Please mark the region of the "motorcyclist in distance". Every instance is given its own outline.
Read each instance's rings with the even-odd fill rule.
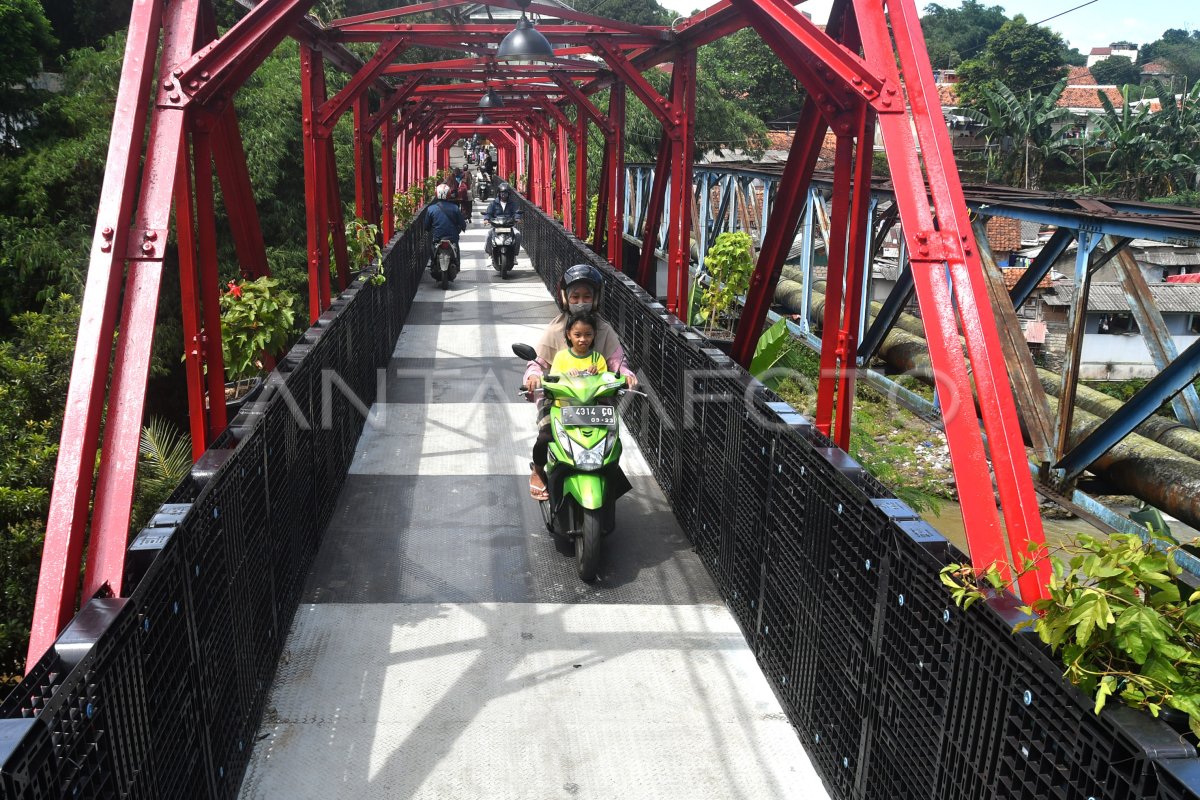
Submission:
[[[426,216],[425,227],[432,232],[431,244],[434,250],[441,239],[449,239],[453,244],[457,256],[460,233],[466,229],[466,224],[456,200],[451,198],[451,189],[449,185],[442,183],[435,188],[436,201],[429,206]],[[431,249],[430,264],[432,264],[434,254]]]
[[[484,216],[489,225],[498,217],[511,217],[517,222],[522,221],[522,212],[519,200],[514,197],[510,187],[507,183],[501,182],[497,188],[497,195],[488,205]],[[520,230],[514,230],[514,244],[513,259],[514,263],[519,252],[522,239]],[[493,243],[494,229],[489,228],[485,247],[485,251],[491,258]]]

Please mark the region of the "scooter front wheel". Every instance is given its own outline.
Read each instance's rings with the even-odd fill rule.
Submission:
[[[578,508],[582,516],[582,525],[575,538],[575,552],[577,573],[580,579],[586,582],[591,582],[596,579],[600,553],[600,544],[602,533],[602,526],[601,511],[597,509],[586,509]]]

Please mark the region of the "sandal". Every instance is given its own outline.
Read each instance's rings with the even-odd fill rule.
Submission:
[[[529,483],[530,494],[533,499],[539,501],[545,501],[549,499],[549,493],[540,475],[532,474]],[[539,482],[535,484],[535,478]]]

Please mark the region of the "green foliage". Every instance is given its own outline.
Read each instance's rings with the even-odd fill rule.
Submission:
[[[1173,557],[1175,547],[1162,548],[1134,534],[1116,534],[1105,540],[1082,533],[1053,550],[1035,551],[1027,569],[1033,569],[1034,561],[1049,557],[1052,569],[1047,598],[1038,600],[1024,609],[1034,617],[1030,624],[1044,643],[1063,660],[1065,677],[1095,699],[1094,712],[1098,714],[1112,696],[1132,707],[1148,710],[1156,717],[1164,707],[1187,713],[1193,734],[1200,735],[1200,591],[1184,595],[1177,580],[1181,570]],[[942,569],[942,581],[951,589],[956,602],[965,607],[984,595],[972,568],[956,564]],[[994,589],[1005,588],[994,570],[983,576]]]
[[[791,72],[766,44],[754,29],[746,28],[698,49],[698,74],[701,81],[711,86],[716,98],[726,101],[740,111],[765,123],[795,121],[805,96],[804,89]]]
[[[1200,30],[1167,29],[1158,40],[1146,45],[1139,50],[1139,66],[1154,62],[1164,63],[1186,80],[1186,86],[1190,86],[1200,80]],[[1176,91],[1180,91],[1182,87],[1178,83],[1172,87]]]
[[[139,443],[139,460],[131,518],[131,536],[145,526],[160,506],[189,474],[193,463],[190,437],[165,420],[153,417],[143,429]]]
[[[704,330],[710,334],[721,326],[722,317],[747,290],[754,265],[750,236],[743,232],[727,232],[719,235],[705,256],[705,267],[710,279],[701,294],[698,317],[704,324]]]
[[[935,70],[953,68],[982,51],[988,39],[1000,29],[1008,19],[1002,6],[998,5],[986,6],[976,0],[966,0],[959,8],[950,8],[934,3],[925,6],[925,14],[920,21],[931,63]]]
[[[1140,77],[1140,71],[1127,56],[1111,56],[1098,62],[1090,68],[1091,74],[1099,85],[1109,85],[1124,86],[1128,84],[1136,84]]]
[[[5,55],[0,61],[0,110],[0,132],[5,132],[10,114],[25,104],[31,78],[36,77],[41,67],[43,58],[53,51],[57,43],[40,3],[33,0],[0,0],[0,52]]]
[[[1067,75],[1063,53],[1066,45],[1060,35],[1047,28],[1028,24],[1023,16],[1019,15],[1004,24],[996,33],[989,37],[983,50],[980,54],[962,63],[958,69],[960,80],[957,88],[960,102],[966,107],[981,107],[986,103],[987,90],[1001,83],[1018,96],[1028,91],[1039,91],[1053,85]]]
[[[415,196],[410,187],[408,191],[397,192],[393,198],[393,224],[395,232],[400,233],[407,229],[412,222],[419,207],[419,199]]]
[[[1059,82],[1046,94],[1035,94],[1028,89],[1020,99],[1002,82],[993,82],[983,88],[984,105],[982,114],[976,115],[986,123],[981,133],[989,143],[996,142],[1006,178],[1011,182],[1023,182],[1024,188],[1038,188],[1045,164],[1053,158],[1069,161],[1068,147],[1074,127],[1069,109],[1056,106],[1067,84],[1065,80]]]
[[[25,654],[46,518],[57,452],[65,396],[79,318],[78,306],[72,298],[64,296],[51,299],[43,313],[26,312],[13,318],[13,338],[0,341],[0,684],[9,676],[18,675]]]
[[[769,387],[773,388],[780,382],[780,376],[772,376],[767,374],[774,369],[784,356],[791,342],[791,334],[788,328],[786,318],[781,318],[762,333],[758,341],[749,369],[750,373],[761,380]]]
[[[232,381],[252,377],[261,370],[260,356],[265,353],[274,356],[286,347],[290,339],[295,318],[293,294],[285,290],[279,290],[279,281],[265,276],[252,281],[229,282],[227,289],[221,296],[222,347],[226,374]]]
[[[373,269],[374,271],[370,279],[372,283],[382,283],[385,279],[382,270],[382,250],[379,243],[379,227],[363,219],[355,218],[346,224],[346,236],[351,270],[356,273]]]
[[[1123,92],[1124,102],[1118,110],[1104,92],[1097,93],[1105,111],[1095,119],[1088,146],[1097,148],[1104,157],[1104,169],[1113,175],[1112,189],[1122,197],[1137,198],[1153,194],[1167,194],[1195,187],[1200,158],[1200,87],[1196,87],[1179,102],[1165,87],[1155,86],[1163,107],[1160,112],[1151,115],[1148,103],[1135,109],[1130,105],[1128,86]]]

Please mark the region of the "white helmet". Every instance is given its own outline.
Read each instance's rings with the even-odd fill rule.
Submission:
[[[443,183],[437,185],[435,191],[436,198],[439,200],[444,200],[448,199],[451,191],[449,185]]]

